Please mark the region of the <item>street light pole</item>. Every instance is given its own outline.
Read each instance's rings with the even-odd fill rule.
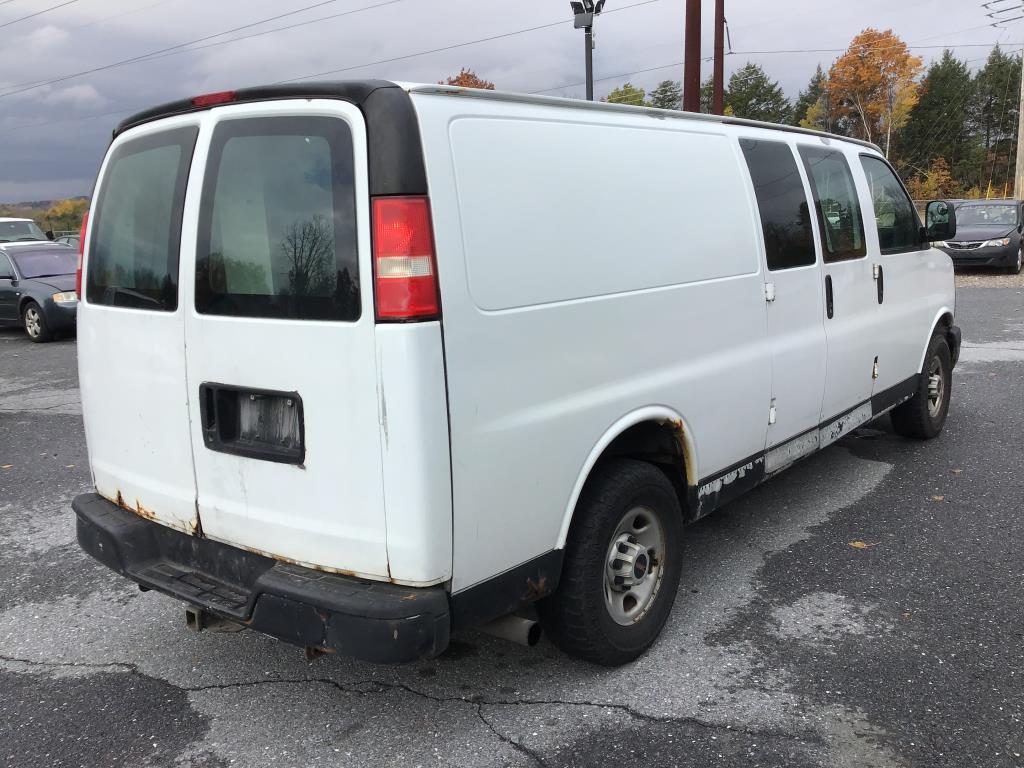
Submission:
[[[585,65],[586,97],[588,101],[593,101],[593,50],[594,46],[593,25],[594,18],[602,12],[605,0],[583,0],[569,2],[574,15],[574,27],[578,29],[582,28],[584,32],[585,48]]]
[[[593,88],[593,38],[592,25],[585,27],[585,69],[586,91],[586,100],[593,101],[594,97]]]
[[[1019,200],[1024,199],[1024,151],[1021,149],[1024,148],[1024,56],[1022,56],[1022,65],[1020,99],[1018,117],[1018,126],[1016,160],[1015,166],[1014,187],[1014,197]]]

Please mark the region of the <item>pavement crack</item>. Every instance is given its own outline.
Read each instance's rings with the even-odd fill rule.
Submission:
[[[538,753],[499,731],[486,717],[483,712],[484,702],[476,702],[476,713],[478,718],[490,731],[494,736],[531,760],[542,768],[547,768],[547,764]]]
[[[141,671],[136,665],[126,662],[91,663],[87,662],[49,662],[9,656],[0,654],[0,661],[44,668],[80,668],[98,671],[122,671],[157,680],[185,692],[194,693],[255,687],[267,685],[328,685],[345,694],[364,696],[376,695],[389,691],[398,691],[438,703],[466,704],[474,707],[478,718],[498,738],[543,768],[547,765],[538,754],[501,732],[488,720],[483,711],[484,707],[519,707],[542,706],[581,707],[616,710],[640,721],[649,723],[689,725],[709,730],[743,734],[759,738],[770,737],[789,739],[815,737],[812,733],[796,734],[774,729],[760,729],[715,722],[692,716],[655,715],[643,712],[623,703],[556,699],[489,699],[481,695],[455,696],[439,695],[420,690],[404,683],[369,679],[347,684],[328,677],[272,678],[197,685],[178,685]]]
[[[73,668],[88,669],[98,671],[125,671],[143,675],[134,664],[123,662],[108,662],[102,663],[80,662],[41,661],[25,658],[16,657],[0,654],[0,662],[20,664],[32,667],[51,668]]]
[[[4,408],[0,407],[0,412],[11,413],[42,411],[71,406],[80,406],[80,402],[76,400],[64,403],[59,403],[46,406],[31,406],[19,408]]]

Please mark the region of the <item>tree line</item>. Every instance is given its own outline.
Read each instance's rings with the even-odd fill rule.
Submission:
[[[743,118],[795,125],[876,142],[900,173],[914,198],[1013,196],[1021,69],[1021,57],[994,47],[983,65],[973,74],[968,63],[947,50],[925,70],[922,59],[912,55],[904,42],[890,30],[867,29],[855,37],[847,50],[826,69],[819,65],[806,86],[792,102],[759,64],[749,62],[732,74],[725,87],[725,113]],[[681,83],[666,79],[649,92],[628,82],[612,90],[603,101],[677,109],[681,106]],[[701,111],[710,113],[712,86],[710,78],[701,85]]]

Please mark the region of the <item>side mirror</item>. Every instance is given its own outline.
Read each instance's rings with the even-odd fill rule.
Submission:
[[[52,230],[48,230],[44,233],[48,240],[53,241],[55,238],[54,233]]]
[[[922,240],[926,242],[945,241],[955,236],[956,230],[956,219],[954,206],[949,202],[942,200],[936,200],[928,203],[926,207],[925,225]]]

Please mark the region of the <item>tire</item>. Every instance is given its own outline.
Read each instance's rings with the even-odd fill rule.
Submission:
[[[1014,262],[1010,264],[1007,268],[1009,274],[1015,275],[1020,273],[1024,264],[1024,242],[1019,247]]]
[[[663,472],[650,463],[617,458],[597,465],[589,478],[578,503],[568,538],[558,591],[538,603],[537,608],[542,625],[556,646],[568,655],[605,666],[619,666],[635,659],[650,647],[659,634],[672,609],[681,573],[682,514],[674,487]]]
[[[52,334],[48,326],[43,312],[39,304],[33,301],[28,301],[22,311],[22,323],[25,330],[31,341],[38,343],[48,342],[53,338]]]
[[[930,439],[935,437],[942,431],[948,412],[951,393],[951,381],[952,367],[950,350],[947,341],[939,335],[934,335],[929,345],[917,391],[911,399],[895,408],[892,412],[891,417],[894,428],[899,435],[919,439]]]

